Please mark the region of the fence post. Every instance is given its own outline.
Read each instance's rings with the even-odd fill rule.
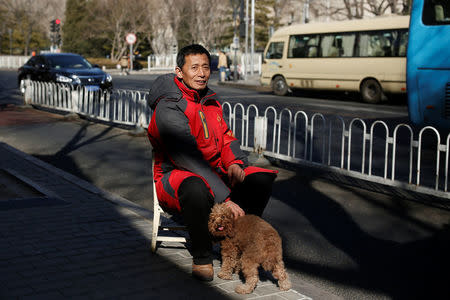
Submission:
[[[249,161],[253,164],[251,165],[262,167],[270,165],[270,162],[265,158],[263,154],[266,149],[267,139],[267,118],[264,116],[256,116],[254,126],[254,152],[249,154]]]
[[[31,96],[32,92],[31,81],[30,79],[25,79],[25,86],[24,101],[25,105],[31,105]]]

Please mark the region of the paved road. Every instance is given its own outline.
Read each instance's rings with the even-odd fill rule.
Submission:
[[[274,186],[273,198],[264,216],[280,231],[284,241],[286,263],[295,281],[304,281],[321,290],[349,299],[415,299],[420,295],[423,299],[439,299],[448,295],[444,285],[447,277],[440,277],[438,271],[446,271],[450,243],[449,234],[450,215],[449,211],[406,200],[402,194],[392,191],[378,193],[350,185],[337,184],[315,175],[308,169],[300,169],[295,172],[282,171]],[[129,136],[126,130],[81,120],[72,122],[62,121],[60,117],[33,118],[33,112],[19,109],[0,110],[0,140],[86,180],[104,189],[151,208],[149,200],[151,191],[149,182],[150,150],[146,138]]]

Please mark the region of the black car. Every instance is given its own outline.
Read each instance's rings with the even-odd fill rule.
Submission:
[[[30,79],[34,81],[40,81],[70,84],[75,87],[80,85],[86,87],[90,90],[112,90],[112,77],[100,69],[97,65],[93,65],[80,55],[68,53],[49,53],[34,56],[28,60],[26,64],[19,68],[18,81],[21,93],[25,93],[25,79]]]

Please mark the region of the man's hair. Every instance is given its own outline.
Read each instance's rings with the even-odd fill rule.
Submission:
[[[189,55],[201,54],[205,54],[208,58],[209,64],[211,64],[211,57],[209,52],[202,46],[198,44],[192,44],[184,47],[178,52],[176,60],[177,61],[177,65],[180,69],[184,66],[185,62],[186,62],[185,57]]]

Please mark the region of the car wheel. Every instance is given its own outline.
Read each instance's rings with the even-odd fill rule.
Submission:
[[[380,103],[384,96],[384,94],[380,85],[377,80],[373,79],[367,79],[361,84],[360,91],[363,101],[367,103],[375,104]]]
[[[281,76],[277,76],[273,79],[272,84],[272,88],[273,92],[277,95],[282,96],[286,95],[289,89],[284,78]]]

